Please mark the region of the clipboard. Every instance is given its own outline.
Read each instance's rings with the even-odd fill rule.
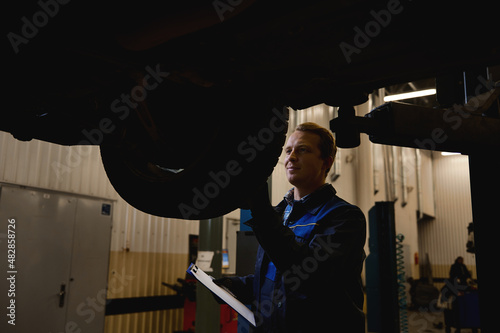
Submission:
[[[254,326],[256,326],[255,317],[252,311],[246,306],[242,303],[226,290],[217,285],[213,281],[213,277],[207,274],[202,270],[194,264],[191,264],[187,270],[187,272],[193,276],[206,287],[220,298],[230,306],[237,312],[247,320]]]

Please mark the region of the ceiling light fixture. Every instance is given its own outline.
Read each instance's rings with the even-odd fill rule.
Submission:
[[[384,102],[386,102],[400,100],[419,97],[427,96],[436,94],[436,89],[425,89],[427,90],[423,90],[406,93],[399,94],[386,96],[384,98]]]

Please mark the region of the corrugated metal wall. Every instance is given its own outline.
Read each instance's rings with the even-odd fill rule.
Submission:
[[[462,256],[467,267],[475,274],[475,255],[466,252],[467,235],[467,226],[472,220],[472,212],[468,162],[468,157],[463,155],[443,156],[436,151],[433,155],[433,164],[435,203],[435,219],[419,222],[419,248],[422,255],[428,254],[434,278],[444,278],[448,277],[450,267],[458,256]]]
[[[108,180],[101,162],[99,148],[94,146],[78,146],[68,147],[35,140],[28,142],[22,142],[13,138],[11,134],[0,131],[0,182],[22,185],[115,200],[113,211],[113,224],[108,283],[108,299],[114,298],[165,295],[172,294],[172,290],[162,286],[161,282],[175,284],[178,278],[184,278],[188,262],[188,234],[198,234],[199,221],[186,221],[152,216],[137,210],[126,203],[114,190]],[[183,320],[183,309],[177,309],[106,317],[105,332],[110,333],[118,332],[123,333],[143,332],[160,333],[182,330]]]
[[[33,140],[29,142],[24,142],[14,139],[11,134],[0,131],[0,181],[10,183],[79,194],[112,199],[117,199],[118,196],[110,184],[102,167],[99,150],[96,146],[79,146],[71,147],[52,144],[37,140]]]

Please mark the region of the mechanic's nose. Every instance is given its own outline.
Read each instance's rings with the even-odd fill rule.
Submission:
[[[295,151],[296,150],[292,149],[286,158],[287,161],[296,161],[297,157],[296,159]]]

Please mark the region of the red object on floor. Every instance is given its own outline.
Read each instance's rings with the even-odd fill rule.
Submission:
[[[221,333],[236,333],[238,325],[238,313],[229,306],[225,304],[220,305],[220,313]],[[186,297],[184,304],[184,319],[183,330],[187,332],[195,332],[196,307],[196,302],[189,301]]]

